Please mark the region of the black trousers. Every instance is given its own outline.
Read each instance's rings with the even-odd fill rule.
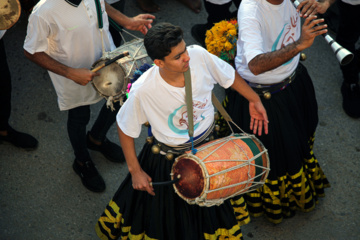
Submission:
[[[237,16],[237,11],[231,13],[229,9],[233,2],[237,8],[239,7],[241,0],[232,0],[231,2],[221,5],[214,4],[206,1],[207,0],[204,0],[204,6],[208,14],[207,23],[209,27],[213,27],[213,24],[226,19],[228,20],[232,18],[236,18]]]
[[[338,6],[340,15],[339,23],[339,27],[337,32],[336,41],[342,46],[351,52],[355,54],[355,45],[358,40],[360,36],[360,5],[352,5],[345,3],[341,1],[337,1]],[[348,64],[344,66],[340,66],[342,71],[345,82],[351,84],[359,82],[359,76],[358,69],[359,61],[358,56],[354,56],[354,59]]]
[[[12,89],[11,81],[11,77],[8,65],[7,60],[4,43],[3,39],[0,39],[0,131],[2,131],[7,130],[8,126],[8,121],[10,117],[11,109],[11,87]]]
[[[90,155],[87,148],[87,138],[86,127],[89,122],[90,118],[90,105],[86,105],[71,109],[68,112],[68,119],[67,126],[68,134],[72,146],[74,151],[75,157],[77,161],[84,162],[90,160]],[[104,104],[94,124],[91,129],[90,133],[93,138],[98,141],[103,142],[109,129],[116,120],[116,116],[120,108],[119,102],[115,102],[114,105],[115,110],[113,111]]]

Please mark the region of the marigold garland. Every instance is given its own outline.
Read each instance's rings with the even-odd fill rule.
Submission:
[[[209,30],[206,33],[205,43],[208,51],[213,54],[228,62],[232,62],[236,55],[237,33],[238,24],[236,19],[229,20],[231,21],[224,20],[217,23]]]

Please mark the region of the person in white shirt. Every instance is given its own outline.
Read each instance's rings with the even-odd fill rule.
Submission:
[[[324,196],[324,188],[330,186],[313,152],[314,135],[318,121],[317,104],[314,88],[306,69],[299,61],[300,52],[312,45],[315,37],[327,32],[326,25],[316,26],[324,21],[313,15],[308,16],[306,10],[302,13],[306,18],[302,27],[299,11],[290,0],[243,0],[238,11],[238,20],[239,26],[237,48],[237,55],[235,59],[236,70],[261,97],[269,116],[269,134],[258,137],[268,150],[270,162],[270,169],[269,177],[261,188],[245,195],[246,202],[250,213],[254,216],[266,215],[267,219],[276,224],[281,222],[284,218],[293,216],[296,210],[307,212],[313,209],[318,201],[318,197]],[[227,97],[226,108],[234,121],[245,131],[249,131],[249,125],[247,109],[247,100],[233,91],[227,91]]]
[[[160,182],[169,180],[172,166],[175,158],[179,153],[175,153],[174,159],[168,158],[161,152],[152,152],[152,146],[157,142],[168,149],[175,146],[178,150],[185,151],[184,144],[189,141],[187,111],[185,100],[185,80],[184,73],[190,69],[192,88],[194,131],[194,138],[202,137],[207,138],[211,132],[214,120],[214,108],[211,101],[211,93],[216,82],[225,88],[231,87],[237,91],[249,100],[250,114],[253,124],[253,132],[261,135],[262,131],[267,132],[268,125],[267,116],[259,97],[241,78],[230,65],[199,46],[186,46],[181,28],[168,23],[160,23],[153,26],[145,36],[144,43],[149,56],[154,61],[155,65],[142,74],[131,88],[129,96],[117,116],[118,129],[120,142],[123,147],[129,173],[99,219],[95,229],[100,239],[116,239],[120,236],[142,239],[184,239],[191,240],[233,238],[242,239],[240,225],[247,223],[249,220],[243,198],[239,197],[226,201],[221,206],[203,207],[189,204],[178,196],[172,187],[153,188],[150,182]],[[139,137],[142,125],[149,122],[155,141],[146,143],[138,157],[136,156],[134,138]]]
[[[100,58],[103,52],[115,49],[109,30],[108,15],[116,22],[127,29],[140,31],[145,34],[150,27],[154,16],[147,14],[143,14],[130,18],[116,10],[103,0],[98,1],[98,13],[95,1],[87,0],[42,0],[34,8],[29,18],[29,22],[24,46],[25,54],[31,61],[48,70],[51,79],[57,94],[60,111],[68,110],[68,117],[67,128],[70,141],[74,150],[75,158],[73,165],[73,169],[80,177],[85,187],[92,191],[100,192],[105,190],[105,184],[92,161],[87,148],[101,152],[108,159],[115,162],[123,162],[124,158],[121,147],[109,141],[106,137],[107,132],[115,121],[116,113],[107,108],[105,103],[91,129],[86,135],[86,127],[90,118],[90,105],[98,102],[103,99],[95,90],[90,83],[94,76],[100,75],[90,70],[92,64]],[[119,109],[121,105],[117,104],[115,108]],[[103,23],[103,29],[98,27]]]

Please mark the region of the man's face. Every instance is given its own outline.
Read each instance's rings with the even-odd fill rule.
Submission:
[[[182,40],[179,44],[171,48],[171,53],[162,60],[159,61],[161,61],[161,65],[160,67],[167,71],[176,72],[182,73],[187,71],[189,68],[189,62],[190,58],[188,54],[184,40]]]

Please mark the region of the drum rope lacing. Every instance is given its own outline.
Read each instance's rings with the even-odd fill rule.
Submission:
[[[233,197],[239,195],[240,191],[244,193],[262,186],[264,182],[268,175],[269,167],[264,166],[260,166],[250,162],[260,157],[265,153],[267,156],[267,151],[264,147],[261,142],[259,143],[264,150],[260,152],[254,156],[250,158],[246,153],[245,149],[232,140],[227,139],[219,139],[214,142],[206,144],[207,145],[199,148],[198,147],[198,151],[211,147],[220,143],[222,143],[209,153],[200,161],[195,161],[201,165],[201,169],[205,179],[206,179],[206,186],[210,186],[210,178],[215,176],[229,172],[243,167],[248,166],[247,172],[248,180],[240,182],[212,190],[208,190],[204,189],[202,194],[198,197],[193,200],[185,198],[182,198],[191,205],[195,203],[200,206],[204,206],[209,207],[216,205],[221,205],[225,200]],[[230,141],[239,147],[246,156],[247,159],[243,160],[225,159],[211,160],[204,162],[204,160],[208,158],[227,143]],[[225,161],[240,162],[245,162],[242,164],[211,174],[203,169],[207,169],[205,165],[210,163],[221,162],[227,162]],[[245,186],[238,191],[224,198],[214,199],[206,199],[208,194],[211,193],[239,186],[245,184]],[[251,176],[250,171],[250,166],[253,166],[268,171],[261,171],[258,175]],[[252,138],[252,136],[247,135],[233,134],[228,137],[232,137],[234,136],[239,139],[245,139],[249,137]],[[184,158],[194,159],[196,156],[188,152]],[[263,181],[254,182],[256,178],[263,176],[264,174]],[[176,188],[175,189],[176,192],[181,195]],[[269,162],[267,162],[267,166],[269,166]]]
[[[226,161],[239,162],[244,162],[244,164],[237,165],[233,167],[211,174],[205,173],[207,180],[214,176],[220,175],[243,167],[248,165],[248,170],[247,174],[248,176],[248,180],[234,184],[218,188],[214,190],[205,190],[203,195],[195,200],[199,202],[197,203],[203,202],[207,194],[210,193],[230,188],[246,184],[244,188],[240,189],[243,191],[250,189],[254,189],[263,182],[254,182],[255,179],[267,173],[266,172],[262,172],[258,175],[251,177],[250,170],[250,166],[258,167],[264,169],[268,169],[267,167],[259,166],[253,163],[249,162],[251,160],[256,159],[264,154],[266,150],[261,152],[250,158],[244,149],[238,144],[232,140],[220,140],[220,143],[222,141],[224,142],[215,149],[208,153],[208,155],[203,158],[201,164],[203,165],[211,163],[218,162]],[[204,161],[218,150],[224,146],[228,141],[232,142],[239,147],[246,156],[247,159],[243,160],[224,159],[212,160],[204,162]],[[219,141],[206,145],[210,147],[219,143]],[[237,195],[239,193],[237,192],[226,198],[229,198]],[[219,201],[214,202],[221,204],[224,199],[219,199]],[[240,139],[248,137],[242,136]],[[197,149],[201,151],[201,148]],[[249,187],[249,182],[251,184]],[[211,205],[215,203],[213,202]]]

